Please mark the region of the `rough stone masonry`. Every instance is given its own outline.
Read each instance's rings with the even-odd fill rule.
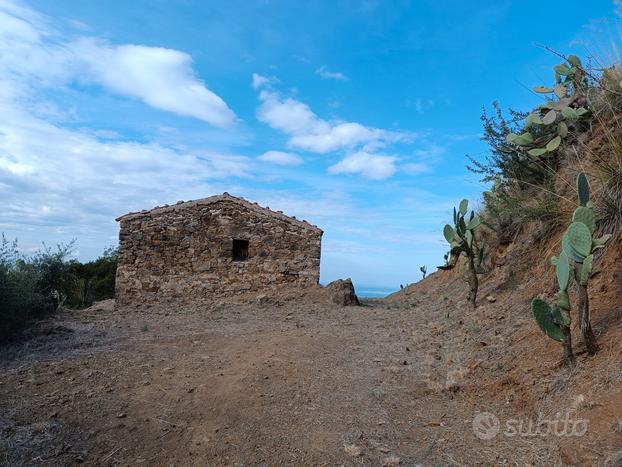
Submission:
[[[117,219],[120,223],[120,245],[116,284],[117,302],[122,303],[150,303],[164,300],[199,301],[257,291],[271,291],[283,286],[308,287],[319,283],[322,230],[315,226],[231,195],[225,194],[124,215]]]

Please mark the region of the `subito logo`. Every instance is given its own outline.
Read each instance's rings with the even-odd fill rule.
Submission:
[[[473,431],[476,437],[483,440],[489,440],[495,438],[498,434],[500,430],[500,422],[497,416],[491,413],[485,412],[480,412],[473,418],[472,425]]]

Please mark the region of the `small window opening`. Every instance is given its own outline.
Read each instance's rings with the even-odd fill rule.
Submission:
[[[249,244],[249,240],[234,239],[233,242],[232,255],[233,261],[248,261]]]

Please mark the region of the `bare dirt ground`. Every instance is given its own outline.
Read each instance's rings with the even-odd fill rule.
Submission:
[[[42,325],[29,341],[3,350],[0,360],[0,465],[69,465],[238,466],[261,465],[410,465],[621,465],[615,456],[622,444],[619,347],[606,348],[596,357],[612,367],[607,380],[595,382],[582,355],[575,370],[556,367],[559,347],[536,333],[533,342],[525,338],[534,334],[529,315],[497,300],[470,311],[458,296],[464,296],[464,284],[454,276],[455,295],[445,295],[434,277],[389,299],[366,301],[363,307],[340,307],[309,303],[222,306],[210,309],[115,309],[112,301],[101,303],[83,312],[68,312]],[[584,436],[506,434],[505,422],[513,418],[534,423],[540,413],[549,418],[564,408],[573,420],[585,418],[589,424]],[[482,440],[474,433],[473,418],[480,412],[490,412],[502,421],[497,436]],[[479,435],[495,434],[487,418],[477,427]],[[537,359],[524,356],[545,349]]]

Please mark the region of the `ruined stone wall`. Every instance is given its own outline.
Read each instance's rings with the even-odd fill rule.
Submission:
[[[216,297],[229,296],[252,291],[269,291],[283,285],[307,286],[319,284],[321,240],[322,231],[314,226],[276,214],[272,215],[262,208],[255,208],[225,199],[202,205],[200,201],[187,206],[181,205],[120,217],[120,249],[116,283],[117,299],[120,303],[149,302],[164,300],[198,301]],[[233,239],[249,240],[248,259],[242,262],[234,261],[232,254]]]

